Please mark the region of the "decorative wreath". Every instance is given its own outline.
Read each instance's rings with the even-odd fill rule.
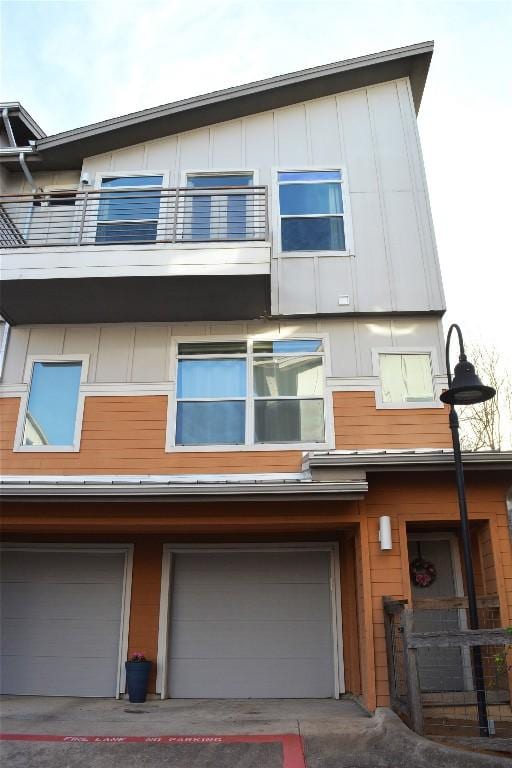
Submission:
[[[437,577],[436,569],[433,563],[419,556],[410,563],[410,575],[413,582],[417,587],[426,588],[433,584]]]

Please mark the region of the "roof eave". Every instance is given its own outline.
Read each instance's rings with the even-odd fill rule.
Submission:
[[[384,470],[391,471],[401,471],[405,469],[437,470],[442,469],[452,469],[454,465],[453,451],[440,449],[439,451],[408,451],[388,453],[384,451],[353,453],[336,452],[321,454],[310,453],[305,457],[304,464],[308,469],[335,467],[339,468],[348,467],[355,467],[378,471]],[[469,469],[484,470],[512,470],[512,451],[491,451],[487,452],[464,452],[462,456],[464,466]]]
[[[32,140],[40,140],[44,139],[48,136],[22,105],[20,102],[0,102],[0,110],[7,108],[10,117],[13,117],[19,121],[32,135]]]
[[[80,167],[82,158],[184,131],[321,97],[409,76],[415,108],[419,108],[433,51],[433,42],[429,41],[413,45],[312,68],[159,106],[46,137],[37,142],[41,167]]]
[[[110,500],[127,501],[131,499],[154,501],[208,501],[221,499],[225,501],[286,499],[305,500],[313,498],[350,500],[362,498],[369,488],[366,481],[330,482],[317,483],[313,482],[232,483],[217,484],[213,483],[167,484],[129,484],[123,485],[121,480],[115,484],[99,483],[47,482],[39,478],[9,482],[3,481],[0,491],[3,501],[24,499],[43,500],[47,499],[97,501],[106,498]]]

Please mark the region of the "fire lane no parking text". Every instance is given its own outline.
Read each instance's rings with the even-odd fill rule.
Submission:
[[[301,737],[295,734],[243,735],[203,735],[183,736],[179,735],[145,736],[112,736],[102,735],[98,736],[10,733],[0,733],[0,740],[11,741],[80,743],[117,744],[137,743],[150,744],[183,744],[192,745],[254,743],[281,743],[283,752],[283,768],[306,768],[303,746]]]

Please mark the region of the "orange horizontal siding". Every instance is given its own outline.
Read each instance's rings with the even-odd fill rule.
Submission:
[[[432,521],[438,530],[454,529],[459,517],[453,503],[454,479],[451,472],[370,474],[368,495],[362,501],[268,502],[219,502],[181,503],[155,502],[141,506],[138,502],[114,503],[106,501],[99,503],[5,502],[2,510],[5,535],[25,541],[44,537],[48,540],[78,540],[83,536],[135,542],[130,635],[130,650],[143,650],[152,658],[156,657],[162,544],[170,541],[313,540],[341,540],[341,587],[347,690],[361,694],[368,708],[388,704],[387,668],[383,618],[382,597],[388,595],[401,599],[410,597],[406,525],[423,530],[425,521]],[[499,594],[502,625],[508,626],[512,612],[512,554],[505,499],[511,481],[506,472],[473,471],[469,467],[466,477],[468,507],[473,530],[474,556],[479,591]],[[377,540],[379,514],[392,514],[393,550],[381,551]],[[480,504],[487,511],[475,513]]]
[[[460,523],[454,480],[452,472],[439,472],[434,475],[415,473],[388,474],[370,477],[370,485],[367,497],[359,503],[360,514],[367,519],[370,578],[370,589],[364,597],[365,610],[371,612],[373,628],[373,650],[368,647],[366,662],[374,668],[377,706],[389,706],[382,599],[386,595],[401,599],[410,598],[406,526],[432,521],[442,530],[446,528],[446,522]],[[467,470],[466,481],[469,514],[476,524],[474,540],[475,549],[474,558],[479,593],[498,594],[500,601],[501,624],[507,626],[512,608],[512,551],[505,500],[510,481],[507,473],[475,472]],[[378,542],[378,517],[383,514],[391,515],[393,547],[392,551],[381,551]],[[495,541],[491,536],[494,527]]]
[[[2,442],[0,446],[0,464],[3,474],[184,474],[203,473],[208,474],[266,472],[293,472],[301,470],[301,451],[165,452],[167,409],[167,396],[152,396],[100,397],[87,396],[85,402],[80,451],[76,453],[12,452],[20,402],[19,398],[0,398],[0,422],[2,426]]]
[[[376,448],[451,447],[451,438],[445,409],[422,408],[406,409],[376,409],[375,392],[334,392],[333,397],[334,419],[336,442],[336,449],[363,449]]]
[[[301,455],[300,451],[165,452],[168,398],[162,395],[142,396],[87,396],[85,400],[80,453],[13,453],[12,449],[20,402],[19,398],[0,399],[0,417],[2,425],[2,436],[0,444],[0,460],[3,473],[56,473],[69,474],[202,473],[296,471],[300,469]],[[333,394],[336,448],[348,449],[371,448],[449,447],[451,443],[445,411],[441,409],[377,410],[374,392],[338,392]]]

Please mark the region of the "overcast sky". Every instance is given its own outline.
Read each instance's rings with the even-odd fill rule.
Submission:
[[[0,3],[2,44],[1,98],[20,101],[48,134],[185,97],[308,67],[431,39],[435,40],[435,51],[419,116],[420,129],[448,308],[446,322],[459,321],[467,339],[497,345],[512,367],[512,277],[510,233],[512,214],[511,196],[512,76],[511,66],[512,0],[462,0],[458,2],[382,0],[378,2],[271,0],[122,0],[4,1]]]

